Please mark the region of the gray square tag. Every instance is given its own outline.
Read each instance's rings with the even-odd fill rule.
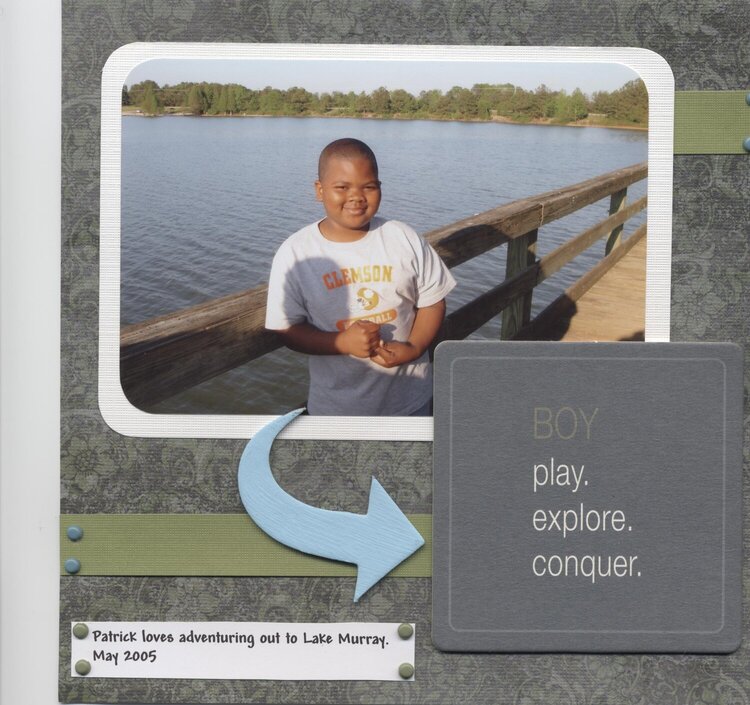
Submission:
[[[447,342],[438,347],[435,366],[433,606],[433,641],[438,648],[451,651],[731,652],[741,640],[742,488],[742,350],[733,344],[489,342]]]

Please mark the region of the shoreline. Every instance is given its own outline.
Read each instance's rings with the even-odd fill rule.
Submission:
[[[390,116],[377,116],[373,114],[367,114],[358,116],[346,115],[315,114],[297,115],[239,114],[195,115],[191,113],[182,111],[166,112],[155,115],[150,115],[134,110],[122,110],[120,115],[147,118],[170,117],[230,118],[281,118],[304,119],[311,118],[334,119],[415,121],[419,120],[439,122],[452,122],[490,124],[504,124],[524,126],[540,126],[585,128],[589,127],[598,128],[647,132],[648,126],[620,124],[603,124],[580,121],[564,123],[553,122],[552,120],[535,118],[528,121],[516,121],[506,117],[494,117],[489,119],[467,118],[414,117],[394,115]]]

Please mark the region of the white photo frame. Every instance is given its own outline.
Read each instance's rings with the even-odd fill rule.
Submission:
[[[668,342],[670,308],[674,77],[668,63],[656,53],[638,48],[501,47],[453,46],[191,43],[132,43],[117,49],[108,59],[102,73],[100,224],[99,406],[104,419],[113,430],[126,436],[177,438],[249,438],[276,416],[258,415],[151,414],[132,405],[122,390],[119,371],[120,315],[121,90],[129,74],[138,64],[154,59],[265,59],[297,61],[314,60],[448,62],[543,62],[622,63],[637,73],[645,84],[649,97],[648,182],[648,241],[645,340],[651,342]],[[281,433],[280,438],[335,440],[375,440],[432,441],[433,434],[432,418],[303,416]]]

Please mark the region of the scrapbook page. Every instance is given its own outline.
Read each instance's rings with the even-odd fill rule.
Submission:
[[[750,123],[744,45],[732,29],[743,8],[698,1],[687,11],[646,2],[590,8],[580,4],[414,3],[410,4],[146,2],[63,2],[62,342],[59,697],[61,702],[427,703],[432,702],[730,702],[749,693],[743,545],[743,349],[747,336],[747,152]]]

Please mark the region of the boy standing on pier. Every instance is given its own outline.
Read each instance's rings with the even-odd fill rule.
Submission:
[[[280,246],[274,258],[270,276],[265,328],[277,331],[288,348],[310,355],[309,414],[322,415],[406,416],[429,415],[432,393],[432,372],[427,350],[439,331],[445,314],[445,297],[456,283],[434,250],[406,224],[375,217],[382,197],[375,154],[361,141],[347,138],[332,142],[321,152],[315,184],[317,199],[323,203],[326,217],[294,233]]]

